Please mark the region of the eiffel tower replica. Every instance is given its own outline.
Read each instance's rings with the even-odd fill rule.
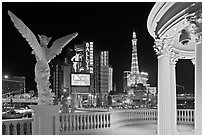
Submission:
[[[132,54],[131,67],[130,78],[131,86],[132,88],[136,87],[139,82],[140,84],[140,75],[138,62],[137,51],[137,40],[136,33],[137,32],[133,31],[132,42]]]

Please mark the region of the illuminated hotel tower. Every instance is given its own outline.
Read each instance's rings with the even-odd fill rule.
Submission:
[[[138,82],[140,73],[139,70],[138,62],[137,53],[137,43],[136,34],[137,33],[133,32],[132,47],[132,55],[131,70],[130,76],[131,82],[131,86],[135,87]]]

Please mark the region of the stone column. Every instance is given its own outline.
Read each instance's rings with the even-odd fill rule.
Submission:
[[[175,80],[175,67],[173,64],[171,67],[170,63],[172,54],[171,51],[172,44],[172,40],[166,39],[162,39],[164,40],[155,41],[156,45],[154,47],[157,53],[158,57],[158,114],[157,133],[160,135],[168,135],[175,134],[176,127],[175,122],[175,107],[176,109],[175,100],[176,96],[175,95],[175,85],[176,87]],[[173,89],[173,93],[172,91]]]
[[[195,119],[195,133],[201,135],[202,133],[202,42],[196,45],[196,50],[195,67],[195,115],[194,113]]]
[[[59,115],[60,106],[54,105],[31,105],[30,107],[34,112],[34,120],[32,125],[32,129],[33,135],[59,135],[60,126]]]
[[[157,131],[159,135],[162,135],[171,134],[171,129],[172,120],[171,112],[172,114],[171,107],[171,92],[170,67],[170,61],[169,63],[170,58],[169,55],[161,55],[159,56],[158,57],[158,123],[158,127]]]
[[[176,75],[175,70],[177,58],[174,56],[172,57],[171,58],[170,67],[170,71],[171,87],[171,120],[172,124],[171,122],[172,126],[171,124],[172,128],[172,134],[177,134],[177,106],[176,91]]]

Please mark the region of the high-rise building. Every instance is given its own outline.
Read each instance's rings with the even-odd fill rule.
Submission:
[[[64,79],[63,78],[63,74],[64,62],[62,61],[56,60],[52,60],[50,64],[50,83],[51,83],[50,87],[57,98],[60,98],[62,94],[64,87],[63,88],[63,83]]]
[[[130,71],[123,71],[123,92],[125,92],[131,85],[130,75]]]
[[[95,69],[94,76],[94,86],[95,92],[98,98],[98,102],[97,105],[99,106],[103,105],[107,105],[107,100],[108,94],[112,86],[111,81],[112,83],[112,75],[111,73],[113,72],[111,68],[109,66],[109,52],[107,51],[101,51],[99,55],[95,56],[94,71]]]
[[[25,77],[15,76],[11,77],[13,76],[4,76],[2,79],[2,95],[5,97],[11,95],[17,95],[25,93]]]
[[[109,71],[108,80],[109,83],[108,88],[108,92],[112,91],[113,89],[113,68],[111,67],[109,67]]]

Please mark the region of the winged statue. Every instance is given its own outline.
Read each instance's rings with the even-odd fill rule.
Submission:
[[[48,64],[56,55],[60,54],[63,48],[74,38],[78,35],[78,33],[74,33],[70,34],[58,39],[53,42],[51,47],[49,49],[47,46],[51,38],[44,35],[38,35],[39,37],[39,42],[31,30],[17,17],[10,11],[8,11],[8,15],[9,15],[11,20],[14,24],[14,25],[26,40],[29,44],[32,49],[32,54],[34,54],[36,58],[35,73],[35,82],[37,83],[38,97],[38,104],[41,105],[41,104],[52,105],[53,103],[53,96],[54,96],[49,87],[50,85],[49,79],[50,75],[50,71],[49,64]]]

